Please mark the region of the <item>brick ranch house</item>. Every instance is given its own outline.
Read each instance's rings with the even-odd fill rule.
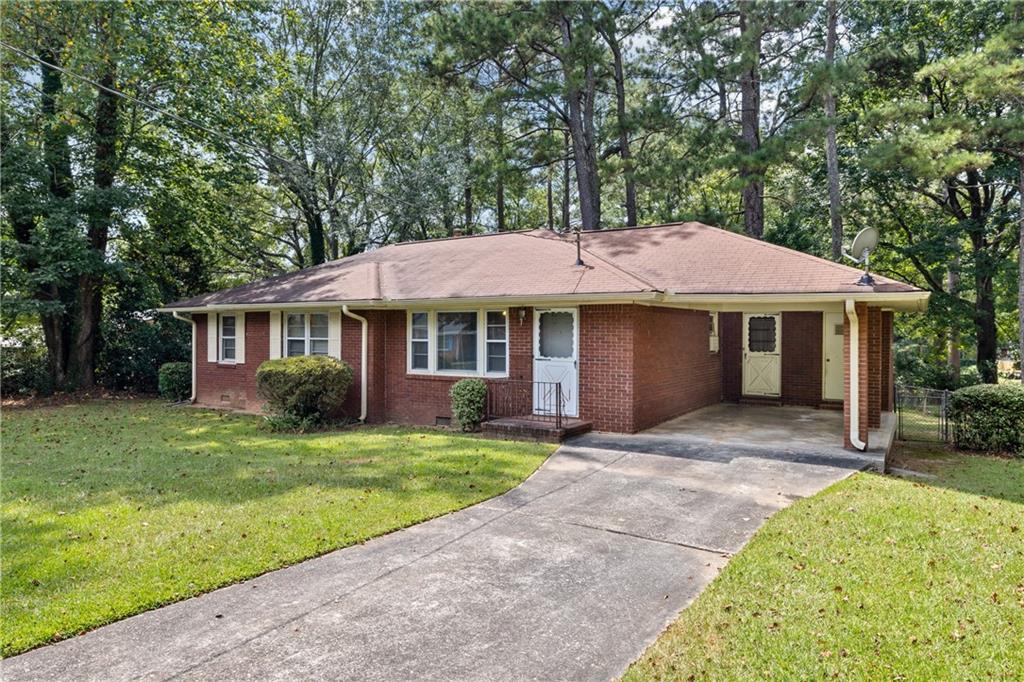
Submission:
[[[521,412],[551,412],[551,391],[542,387],[558,386],[563,414],[590,422],[598,431],[635,432],[721,400],[843,409],[845,447],[863,449],[882,412],[893,410],[892,328],[894,311],[925,309],[928,292],[876,275],[874,286],[858,285],[859,270],[699,223],[689,223],[583,232],[579,239],[542,229],[396,244],[284,275],[174,303],[162,309],[193,323],[193,403],[253,411],[262,407],[255,386],[255,369],[266,359],[299,354],[328,354],[350,363],[356,375],[345,410],[366,421],[432,425],[450,419],[449,387],[461,377],[483,377],[493,395],[511,395],[510,386],[529,386]]]

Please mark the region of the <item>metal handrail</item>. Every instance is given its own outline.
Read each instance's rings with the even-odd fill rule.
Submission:
[[[488,382],[487,407],[487,419],[494,419],[506,417],[516,417],[538,421],[553,423],[556,428],[562,428],[564,420],[564,397],[561,382],[543,382],[509,379]]]

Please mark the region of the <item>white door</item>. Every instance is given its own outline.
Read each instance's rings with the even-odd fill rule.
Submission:
[[[533,400],[535,414],[555,414],[558,390],[555,386],[561,386],[562,415],[576,417],[578,412],[578,311],[574,309],[535,309],[534,324],[534,344],[533,379],[535,383]]]
[[[824,313],[823,346],[824,363],[823,376],[823,397],[827,400],[843,400],[844,394],[843,340],[844,326],[844,313]]]
[[[780,395],[781,365],[780,339],[781,331],[781,314],[744,314],[743,347],[743,394],[755,396],[776,396]]]

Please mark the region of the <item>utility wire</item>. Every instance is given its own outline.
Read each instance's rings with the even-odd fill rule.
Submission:
[[[90,78],[49,62],[0,40],[0,46],[31,60],[91,85],[110,94],[117,96],[181,123],[195,128],[233,144],[248,148],[256,153],[270,157],[286,165],[299,165],[293,160],[284,158],[255,144],[234,138],[227,134],[209,127],[168,110],[100,83]],[[302,172],[308,175],[316,175],[312,169],[302,168]]]

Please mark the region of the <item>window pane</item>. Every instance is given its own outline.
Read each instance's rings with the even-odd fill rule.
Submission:
[[[472,312],[466,313],[451,313],[443,312],[437,314],[437,370],[477,371],[477,314]]]
[[[574,354],[573,312],[543,312],[540,316],[539,325],[540,347],[540,353],[542,357],[551,358],[571,358]]]
[[[287,340],[287,356],[301,356],[305,354],[305,342],[301,339],[295,340]]]
[[[411,338],[416,339],[429,339],[428,322],[428,314],[424,312],[420,313],[413,313],[411,316],[412,321]]]
[[[321,339],[312,339],[310,342],[310,355],[328,355],[328,341]]]
[[[312,314],[310,317],[310,338],[323,339],[328,339],[328,314]]]
[[[229,337],[235,337],[235,316],[222,316],[222,336]]]
[[[222,338],[222,359],[227,360],[231,360],[235,359],[235,338]]]
[[[487,372],[502,373],[506,372],[506,344],[503,342],[488,342],[487,347]]]
[[[504,340],[506,337],[506,315],[500,311],[489,311],[487,314],[487,334],[486,338],[489,340]]]
[[[287,317],[287,336],[291,338],[305,338],[305,316],[302,314],[289,314]]]
[[[412,341],[412,369],[421,370],[426,370],[429,368],[428,341]]]
[[[775,352],[776,348],[776,317],[753,317],[748,319],[748,350],[752,352]]]

